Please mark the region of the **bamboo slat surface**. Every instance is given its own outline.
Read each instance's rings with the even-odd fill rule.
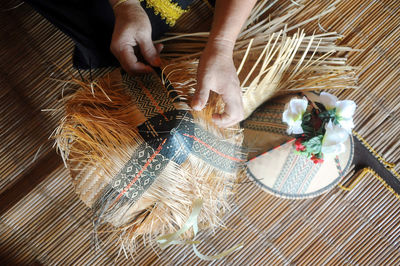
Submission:
[[[199,250],[205,254],[214,254],[241,242],[245,244],[244,248],[223,260],[212,263],[219,265],[291,264],[366,265],[379,264],[400,265],[400,201],[377,180],[371,175],[367,175],[350,193],[336,189],[322,196],[313,199],[297,201],[280,199],[265,193],[249,181],[240,185],[232,210],[225,218],[227,228],[212,232],[201,232],[200,237],[203,242]],[[7,191],[18,191],[17,182],[25,177],[28,170],[46,164],[42,162],[51,151],[51,142],[47,140],[60,117],[40,110],[57,108],[65,84],[51,79],[68,80],[69,70],[74,76],[79,75],[71,66],[72,42],[24,3],[18,8],[8,11],[0,11],[0,104],[0,195]],[[400,96],[398,75],[400,59],[400,3],[395,0],[353,0],[337,2],[335,10],[321,18],[319,22],[303,25],[307,32],[321,33],[323,29],[336,31],[344,35],[341,43],[363,51],[348,53],[349,63],[358,67],[360,90],[336,92],[340,98],[348,98],[357,101],[356,130],[389,162],[400,163]],[[22,265],[30,264],[59,265],[89,265],[132,264],[132,258],[127,259],[122,253],[118,258],[119,247],[113,242],[105,243],[101,250],[96,250],[92,240],[92,228],[90,211],[77,198],[70,183],[68,171],[60,164],[40,181],[36,186],[8,211],[0,214],[0,261]],[[161,252],[158,248],[144,247],[139,240],[134,264],[141,265],[209,264],[198,259],[189,248],[177,246]],[[212,12],[202,1],[198,1],[192,11],[199,10],[194,19],[187,15],[177,28],[180,32],[191,28],[202,29],[208,27]],[[313,1],[316,14],[323,12],[332,1]],[[96,77],[106,70],[101,70],[91,74]],[[286,4],[290,1],[280,0],[277,4]],[[108,239],[105,232],[102,239]]]
[[[225,218],[227,229],[222,229],[215,232],[202,232],[199,237],[204,241],[199,249],[205,254],[214,254],[242,241],[245,247],[224,260],[215,262],[216,265],[233,264],[237,265],[274,264],[297,264],[364,265],[381,263],[387,265],[398,265],[400,261],[399,239],[400,227],[398,199],[372,176],[366,176],[352,192],[346,192],[336,189],[318,198],[298,201],[280,199],[264,192],[252,183],[246,183],[241,185],[231,213]],[[2,216],[0,229],[1,241],[1,253],[11,258],[13,263],[22,264],[41,263],[47,265],[85,265],[94,265],[127,264],[133,262],[122,255],[117,256],[119,249],[114,241],[104,245],[99,251],[94,248],[92,237],[92,228],[90,212],[83,203],[77,200],[68,177],[68,171],[61,166],[14,207]],[[176,246],[161,252],[156,248],[154,252],[151,247],[143,247],[141,241],[137,241],[138,248],[133,261],[139,265],[165,265],[194,264],[207,265],[206,261],[200,261],[189,248]],[[106,232],[101,238],[106,238]],[[160,252],[158,257],[155,252]]]
[[[2,24],[0,31],[1,36],[0,51],[1,56],[0,65],[1,72],[0,87],[0,100],[2,104],[0,111],[1,137],[0,144],[1,148],[0,155],[1,174],[0,185],[0,193],[13,184],[23,172],[27,168],[34,163],[35,159],[39,159],[48,151],[51,146],[47,139],[58,118],[52,117],[40,110],[44,108],[55,107],[60,96],[61,84],[52,83],[48,79],[56,69],[54,65],[66,66],[70,61],[70,53],[73,44],[67,38],[30,9],[25,3],[17,9],[7,12],[2,12],[1,18]],[[53,49],[54,45],[58,45],[58,49]],[[57,77],[62,77],[58,73]]]

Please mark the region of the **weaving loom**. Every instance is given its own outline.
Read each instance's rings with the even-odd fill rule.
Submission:
[[[233,209],[225,218],[227,229],[218,229],[214,235],[206,231],[199,236],[206,241],[199,249],[205,254],[211,254],[224,249],[234,242],[244,242],[246,247],[228,257],[225,262],[253,264],[257,263],[340,264],[398,264],[400,259],[398,246],[400,225],[398,221],[399,201],[374,175],[367,173],[354,189],[348,192],[336,188],[330,192],[314,199],[297,201],[286,200],[271,196],[260,190],[252,183],[247,181],[239,186]],[[53,155],[46,145],[38,149],[59,118],[37,112],[22,115],[25,120],[9,120],[21,114],[10,109],[3,117],[2,124],[16,128],[20,125],[44,125],[41,131],[32,131],[32,135],[17,135],[3,139],[4,153],[1,157],[2,181],[1,252],[5,260],[20,263],[38,262],[43,264],[68,263],[82,264],[111,263],[127,264],[125,256],[117,256],[119,247],[110,242],[100,250],[92,250],[90,213],[74,195],[67,172],[59,160],[51,159]],[[398,162],[399,156],[398,126],[393,124],[398,114],[397,101],[400,97],[395,88],[398,83],[395,75],[399,52],[396,48],[399,40],[399,25],[398,12],[399,6],[396,2],[352,1],[336,3],[336,10],[324,2],[309,9],[305,16],[310,17],[326,12],[322,18],[301,26],[310,34],[318,28],[333,30],[344,34],[343,45],[364,51],[348,52],[350,64],[358,67],[360,89],[335,92],[340,97],[353,99],[359,104],[356,120],[356,131],[389,162]],[[6,102],[19,104],[20,98],[31,104],[18,105],[27,110],[39,110],[53,105],[63,87],[47,80],[43,82],[43,73],[49,73],[46,66],[41,65],[40,71],[31,68],[25,77],[3,79],[12,87],[1,97]],[[157,257],[149,247],[141,247],[135,255],[136,262],[143,264],[178,263],[201,263],[190,250],[177,247],[170,248]],[[20,22],[33,32],[40,30],[44,33],[33,38],[47,38],[64,38],[48,25],[34,26],[41,18],[32,14],[30,9],[22,6],[22,10],[15,10],[32,16],[32,20]],[[6,57],[3,53],[2,70],[12,67],[4,73],[15,73],[18,57]],[[13,164],[8,154],[11,146],[17,152],[29,147],[28,142],[32,147],[30,151],[19,152],[22,156]],[[59,53],[48,56],[61,66],[70,62],[70,58],[58,57]],[[33,42],[32,54],[46,48],[45,42]],[[193,6],[209,16],[211,12],[202,1]],[[289,3],[280,0],[272,6],[274,10]],[[33,71],[38,71],[37,80],[31,81]],[[1,33],[5,35],[13,26],[9,25]],[[23,178],[32,178],[30,184],[24,183]],[[37,186],[27,190],[31,184],[36,182]],[[16,140],[25,145],[14,145]],[[66,79],[59,73],[57,79]],[[40,166],[49,170],[36,170]],[[41,87],[53,89],[37,90]],[[19,89],[22,83],[26,88]],[[399,172],[397,165],[393,170]],[[4,50],[14,51],[11,47]],[[40,163],[44,159],[47,163]]]

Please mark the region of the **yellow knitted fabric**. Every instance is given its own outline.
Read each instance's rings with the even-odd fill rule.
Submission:
[[[168,25],[173,26],[174,26],[177,20],[180,16],[186,12],[188,11],[183,9],[178,5],[179,4],[173,2],[170,0],[139,0],[142,1],[140,2],[145,1],[148,8],[153,8],[154,12],[156,15],[160,15],[161,18],[165,20]]]

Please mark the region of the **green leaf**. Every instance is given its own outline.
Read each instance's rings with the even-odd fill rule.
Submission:
[[[301,124],[303,130],[306,135],[311,135],[313,132],[313,128],[311,124],[311,120],[312,116],[309,112],[306,112],[303,116],[302,122],[302,126]]]
[[[294,152],[295,154],[304,156],[309,157],[310,155],[310,153],[306,151],[300,151],[294,150]]]
[[[322,136],[316,136],[307,141],[306,144],[302,144],[306,146],[306,148],[307,152],[315,154],[317,154],[321,152],[322,142]]]
[[[340,124],[339,123],[339,121],[340,117],[338,116],[336,116],[336,113],[333,119],[333,123],[336,125]]]
[[[302,123],[304,123],[310,121],[311,117],[311,114],[308,112],[304,113],[303,116]]]
[[[308,136],[312,136],[314,134],[314,130],[313,127],[307,124],[302,124],[302,128],[304,132],[304,134]]]
[[[322,112],[318,115],[321,119],[322,120],[325,122],[329,122],[329,120],[332,120],[334,123],[337,119],[336,118],[336,109],[332,109],[332,110]]]
[[[323,135],[321,136],[325,135],[325,130],[326,132],[325,127],[325,123],[323,123],[319,129],[314,133],[317,135]]]
[[[323,158],[322,152],[317,153],[319,154],[315,154],[316,157],[320,159],[324,159]]]

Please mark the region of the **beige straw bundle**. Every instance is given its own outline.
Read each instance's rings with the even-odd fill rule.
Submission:
[[[81,88],[76,92],[65,99],[65,115],[54,134],[56,141],[57,148],[71,172],[76,191],[87,206],[95,209],[105,189],[145,141],[139,134],[137,127],[146,120],[144,114],[137,108],[138,100],[122,84],[121,76],[117,70],[91,83],[86,83],[78,80],[74,80]],[[129,251],[134,250],[136,236],[143,236],[148,243],[153,243],[158,236],[175,231],[183,226],[191,211],[192,201],[200,197],[204,202],[199,221],[200,228],[213,228],[223,225],[220,219],[229,209],[228,200],[231,194],[236,178],[236,173],[226,173],[204,162],[193,155],[189,155],[185,162],[179,165],[171,160],[152,185],[135,204],[124,204],[109,213],[94,218],[98,220],[98,232],[102,232],[103,225],[110,222],[115,228],[115,234],[124,248]],[[236,129],[225,130],[215,127],[211,122],[211,116],[215,111],[220,111],[222,103],[215,94],[211,99],[211,104],[201,112],[192,112],[193,120],[219,139],[240,147],[242,140],[242,133]],[[179,102],[180,109],[188,109],[184,102]],[[186,232],[186,238],[192,237],[192,232]]]
[[[301,19],[307,16],[306,6],[310,5],[310,1],[300,1],[303,5],[292,4],[282,9],[274,19],[265,19],[265,15],[272,5],[265,1],[260,1],[254,9],[236,43],[234,51],[234,60],[241,85],[245,112],[245,117],[249,116],[258,106],[274,96],[291,93],[330,89],[350,89],[357,88],[354,67],[346,65],[346,58],[337,54],[339,52],[355,51],[348,47],[342,47],[334,44],[342,37],[334,32],[330,32],[308,36],[299,28],[302,24],[319,18],[334,9],[333,5],[326,11],[302,22],[298,22],[299,13],[303,12]],[[165,58],[174,62],[165,68],[166,75],[172,81],[176,89],[187,90],[188,86],[192,88],[196,88],[196,71],[200,54],[206,43],[209,33],[191,33],[187,34],[176,34],[161,41],[166,42]]]
[[[132,157],[146,142],[137,128],[150,118],[139,107],[142,100],[127,89],[120,74],[115,71],[97,80],[89,83],[74,80],[81,88],[65,100],[65,115],[54,135],[57,147],[72,175],[76,191],[84,203],[93,209],[95,214],[95,228],[100,233],[108,222],[114,226],[113,232],[120,240],[123,250],[133,251],[136,237],[142,236],[146,243],[152,244],[161,235],[173,233],[183,226],[191,213],[193,200],[199,198],[205,202],[198,220],[201,228],[215,228],[223,226],[222,216],[230,210],[229,199],[233,192],[240,170],[239,164],[234,173],[225,172],[191,154],[180,164],[170,161],[148,190],[134,204],[126,200],[119,202],[121,194],[117,197],[108,189],[114,178],[118,176]],[[303,31],[297,29],[301,22],[289,27],[287,23],[294,23],[303,7],[292,4],[278,11],[279,16],[271,20],[264,17],[269,7],[265,1],[261,1],[255,8],[241,34],[234,51],[234,59],[242,88],[246,117],[252,113],[258,106],[275,95],[314,90],[355,88],[355,79],[352,67],[346,65],[346,59],[334,54],[339,51],[351,51],[351,48],[335,46],[335,42],[340,36],[334,33],[306,36]],[[237,147],[241,145],[243,137],[238,126],[228,129],[220,129],[212,122],[211,115],[223,111],[223,103],[219,96],[212,94],[206,108],[199,112],[192,111],[188,105],[196,87],[196,73],[199,51],[204,46],[208,33],[177,35],[166,40],[166,49],[163,85],[165,95],[176,93],[175,101],[171,101],[164,111],[170,108],[187,111],[193,116],[193,123],[213,135],[216,142]],[[207,143],[198,142],[215,153],[221,153]],[[182,238],[189,239],[194,233],[189,230]],[[244,163],[242,159],[232,158]],[[296,31],[290,36],[290,30]],[[163,110],[157,111],[163,116]],[[151,89],[145,86],[144,91]],[[172,86],[173,90],[167,91]]]

